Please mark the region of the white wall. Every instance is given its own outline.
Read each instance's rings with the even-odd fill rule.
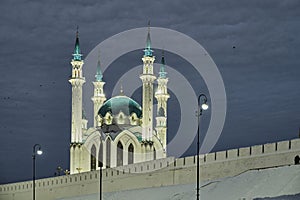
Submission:
[[[296,155],[300,155],[300,138],[294,140],[255,146],[201,155],[200,160],[201,165],[200,169],[201,181],[209,180],[236,175],[252,169],[274,167],[294,164],[294,159]],[[103,191],[107,192],[154,187],[158,187],[171,185],[196,183],[196,156],[177,159],[169,158],[156,160],[124,166],[112,169],[107,169],[103,170]],[[77,174],[37,180],[36,183],[36,189],[37,199],[49,200],[82,195],[97,193],[99,192],[99,171],[94,171]],[[32,181],[0,185],[0,200],[28,200],[32,198]]]

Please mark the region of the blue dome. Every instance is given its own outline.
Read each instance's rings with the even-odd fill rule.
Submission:
[[[137,102],[130,98],[126,96],[116,96],[106,101],[100,108],[98,112],[98,114],[102,116],[103,117],[105,116],[107,112],[109,112],[113,115],[119,114],[121,110],[125,115],[129,116],[133,113],[135,113],[136,114],[138,118],[140,118],[142,114],[142,109],[140,105]]]

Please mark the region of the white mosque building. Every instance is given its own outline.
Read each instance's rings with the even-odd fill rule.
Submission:
[[[83,114],[82,99],[83,84],[86,82],[83,74],[84,61],[80,49],[78,32],[77,30],[75,47],[71,63],[72,67],[72,75],[69,81],[72,86],[72,110],[71,133],[70,156],[70,173],[72,174],[100,169],[100,167],[109,168],[163,158],[167,156],[166,150],[167,134],[167,103],[169,96],[167,89],[168,78],[166,77],[164,55],[162,55],[160,71],[158,77],[154,74],[153,65],[155,58],[151,47],[150,28],[147,35],[146,46],[142,59],[143,63],[143,72],[140,76],[143,85],[142,90],[142,107],[134,100],[124,95],[121,88],[121,94],[106,100],[103,77],[100,67],[100,57],[98,60],[97,69],[94,82],[94,94],[92,98],[94,109],[94,120],[93,127],[87,128],[87,121]],[[154,128],[153,109],[153,104],[154,96],[157,100],[157,114],[155,127]],[[157,89],[154,91],[154,81],[157,81]]]

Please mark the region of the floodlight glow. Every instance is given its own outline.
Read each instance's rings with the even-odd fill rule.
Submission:
[[[204,103],[201,105],[201,107],[203,110],[207,110],[209,108],[208,104]]]
[[[39,149],[38,151],[37,149],[37,154],[40,155],[42,155],[43,151]]]

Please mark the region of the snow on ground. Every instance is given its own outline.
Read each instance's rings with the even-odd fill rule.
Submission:
[[[256,200],[299,200],[300,198],[300,192],[299,194],[293,195],[286,195],[277,197],[273,197],[259,198],[253,199]]]
[[[229,177],[209,182],[205,182],[201,184],[201,189],[200,196],[201,200],[247,200],[254,199],[267,200],[265,199],[274,200],[291,200],[300,199],[300,165],[296,166],[288,166],[277,168],[273,168],[261,170],[252,170],[234,177]],[[186,185],[179,185],[156,188],[151,188],[105,193],[103,196],[103,200],[194,200],[196,192],[196,184],[190,184]],[[94,200],[99,199],[99,194],[92,194],[79,197],[67,198],[59,199],[62,200]],[[265,198],[267,197],[273,197],[271,198]]]
[[[256,197],[274,197],[278,196],[295,194],[300,193],[300,166],[287,166],[285,167],[275,168],[260,170],[252,170],[244,173],[238,176],[233,177],[229,177],[219,180],[212,182],[208,185],[203,188],[201,197],[205,200],[206,199],[226,199],[230,200],[237,199],[252,199]]]

